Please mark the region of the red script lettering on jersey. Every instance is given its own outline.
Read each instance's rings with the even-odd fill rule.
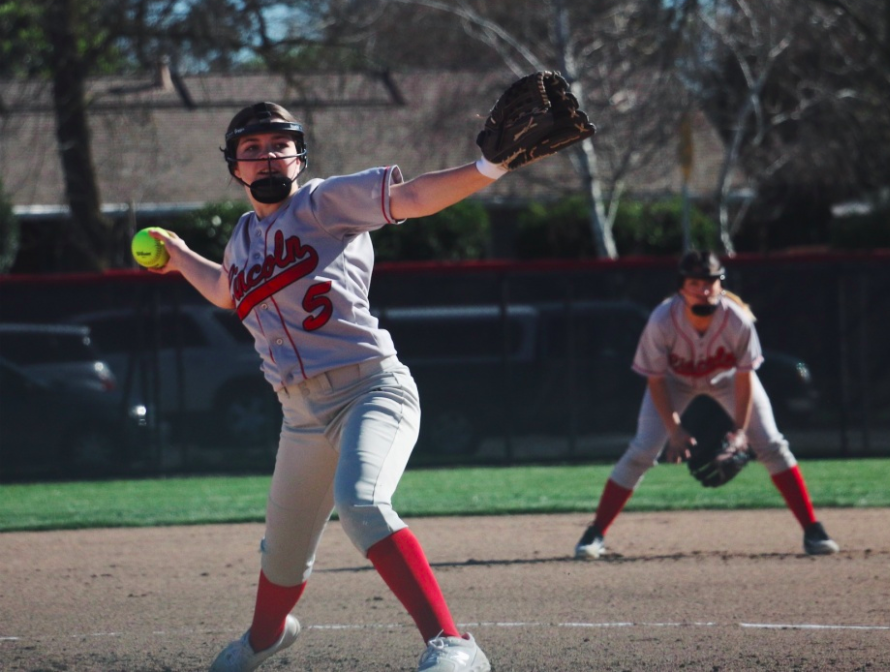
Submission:
[[[719,347],[714,354],[698,361],[685,359],[674,353],[669,355],[669,366],[676,374],[692,377],[702,377],[710,375],[718,371],[729,370],[737,365],[737,360],[734,354],[723,347]]]
[[[318,252],[311,246],[302,244],[298,236],[292,236],[286,239],[281,231],[276,231],[274,238],[273,252],[267,256],[262,263],[253,265],[248,269],[240,269],[233,266],[229,274],[229,279],[232,296],[236,303],[238,316],[243,320],[257,304],[289,285],[311,274],[318,267]],[[276,274],[277,269],[284,269]]]

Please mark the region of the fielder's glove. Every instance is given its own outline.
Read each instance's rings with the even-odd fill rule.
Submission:
[[[747,436],[743,430],[737,430],[726,434],[718,445],[706,446],[696,445],[687,464],[691,474],[705,487],[719,487],[729,482],[743,469],[754,456],[748,444]]]
[[[546,71],[526,76],[513,83],[500,97],[491,110],[483,128],[475,140],[486,160],[506,170],[513,170],[550,155],[594,135],[596,130],[572,93],[566,80],[557,73]]]

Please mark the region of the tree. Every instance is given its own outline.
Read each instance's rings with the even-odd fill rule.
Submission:
[[[807,3],[766,0],[721,0],[703,5],[689,1],[678,32],[690,46],[685,82],[698,107],[706,111],[725,141],[726,153],[715,187],[723,247],[729,254],[735,253],[735,241],[752,212],[760,222],[782,219],[788,229],[790,210],[805,211],[810,215],[799,226],[813,228],[815,219],[827,220],[831,202],[873,190],[886,183],[890,129],[890,71],[886,36],[890,27],[890,4],[884,0],[816,0]],[[734,176],[740,175],[748,196],[740,200],[733,197]],[[864,16],[883,17],[884,30],[874,30]],[[805,191],[804,203],[789,201],[792,191]]]
[[[16,258],[20,241],[20,224],[14,215],[11,205],[7,202],[3,189],[2,179],[0,181],[0,274],[8,272]]]
[[[77,252],[66,256],[76,264],[76,269],[97,270],[107,266],[106,258],[110,252],[112,222],[102,214],[100,195],[93,164],[85,92],[85,81],[92,55],[78,45],[86,31],[87,14],[77,11],[76,0],[59,0],[53,3],[54,11],[45,10],[41,18],[43,29],[49,45],[47,65],[51,73],[57,141],[66,184],[66,194],[73,220],[79,223],[79,227],[70,229],[66,240]]]
[[[4,57],[3,74],[50,79],[53,93],[57,143],[66,181],[66,192],[76,226],[66,229],[66,242],[76,250],[69,258],[80,267],[91,270],[101,268],[111,224],[103,215],[91,157],[84,88],[85,73],[91,68],[101,39],[85,29],[90,13],[97,8],[92,1],[62,0],[57,2],[43,1],[28,4],[4,3],[1,14],[4,24],[6,37],[0,45]]]
[[[498,62],[517,78],[536,70],[559,70],[571,84],[572,90],[596,124],[612,129],[618,126],[634,129],[632,134],[619,137],[609,133],[570,149],[581,187],[590,204],[590,227],[599,257],[617,257],[612,227],[627,175],[641,167],[662,148],[677,124],[682,107],[674,92],[681,91],[670,70],[658,67],[662,40],[658,37],[660,26],[645,2],[614,1],[593,3],[571,3],[564,0],[550,0],[545,3],[498,0],[483,2],[464,0],[381,0],[369,3],[343,0],[327,4],[346,20],[330,23],[336,26],[335,39],[365,41],[367,58],[395,67],[399,65],[377,38],[397,29],[405,37],[406,49],[422,63],[442,67],[478,67]]]
[[[726,144],[722,169],[714,176],[713,199],[722,228],[721,244],[733,254],[736,239],[758,222],[770,222],[804,209],[792,194],[799,190],[828,218],[830,201],[870,192],[886,181],[890,139],[890,4],[885,0],[689,0],[580,3],[489,0],[384,0],[360,2],[343,0],[328,3],[339,7],[336,38],[363,42],[366,58],[398,68],[408,53],[412,64],[428,67],[503,67],[518,77],[533,69],[559,69],[567,76],[582,104],[604,132],[573,152],[583,189],[591,204],[591,223],[600,256],[614,256],[611,229],[627,176],[672,150],[681,118],[690,109],[704,110]],[[380,37],[397,31],[401,48],[394,53]]]
[[[101,214],[101,196],[93,176],[84,82],[88,77],[111,72],[145,73],[166,57],[174,70],[233,70],[260,67],[281,73],[296,86],[304,69],[396,69],[407,66],[490,70],[495,67],[517,77],[537,69],[560,69],[601,131],[594,139],[570,150],[590,211],[590,225],[598,256],[617,257],[612,228],[629,176],[672,153],[680,120],[689,109],[704,110],[725,143],[724,162],[712,188],[722,228],[721,242],[729,253],[757,222],[773,222],[795,209],[787,194],[801,185],[825,214],[832,200],[867,194],[885,185],[890,159],[890,2],[883,0],[615,0],[594,3],[518,0],[299,0],[66,0],[23,3],[0,0],[0,75],[33,78],[52,83],[60,152],[72,215],[71,242],[86,252],[78,257],[85,269],[107,267],[116,234]],[[399,34],[399,50],[385,38]]]
[[[102,211],[102,201],[92,157],[86,82],[89,77],[110,72],[152,72],[163,59],[171,60],[175,69],[180,62],[194,69],[225,67],[251,62],[284,68],[295,53],[317,43],[318,27],[311,21],[303,21],[301,29],[279,34],[268,19],[269,13],[311,15],[313,3],[303,0],[286,3],[263,0],[179,0],[37,0],[33,3],[4,2],[0,7],[4,38],[0,42],[0,74],[44,81],[51,83],[57,141],[72,225],[65,228],[64,246],[76,252],[65,255],[64,270],[99,270],[111,266],[119,248],[127,242]]]

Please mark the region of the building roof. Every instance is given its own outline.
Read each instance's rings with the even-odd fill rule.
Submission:
[[[350,173],[377,165],[399,164],[407,179],[422,172],[473,161],[480,155],[474,140],[491,105],[511,79],[502,72],[423,72],[387,75],[327,73],[286,78],[272,75],[197,75],[140,81],[132,78],[99,78],[88,81],[93,158],[103,203],[111,208],[132,203],[138,208],[180,207],[205,202],[244,199],[243,188],[230,178],[219,150],[230,118],[244,106],[264,99],[282,103],[304,123],[309,154],[308,178]],[[6,195],[18,211],[53,211],[66,204],[64,182],[57,150],[50,83],[5,80],[0,85],[0,170]],[[508,200],[578,193],[582,186],[568,155],[561,154],[527,167],[487,188],[479,197]],[[625,189],[640,193],[679,193],[682,185],[676,135],[628,178]],[[710,194],[714,189],[724,147],[702,115],[696,115],[693,126],[695,160],[690,181],[691,194]],[[633,138],[633,127],[620,128],[620,115],[590,115],[599,130],[594,142],[600,153]],[[599,170],[608,171],[608,160],[599,162]]]

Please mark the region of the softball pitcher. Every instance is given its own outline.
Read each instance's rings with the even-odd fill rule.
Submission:
[[[348,175],[310,180],[300,187],[298,179],[308,162],[302,125],[284,108],[274,103],[258,103],[236,113],[226,132],[224,154],[231,176],[244,186],[254,210],[240,217],[219,265],[196,254],[177,236],[156,231],[153,236],[164,242],[170,259],[160,272],[178,271],[213,304],[235,310],[253,337],[265,377],[278,394],[284,418],[268,500],[259,579],[252,622],[245,635],[226,646],[210,667],[212,672],[247,672],[294,643],[301,627],[291,613],[304,591],[326,523],[335,507],[343,528],[359,552],[365,555],[412,617],[426,645],[418,669],[427,672],[487,672],[491,665],[471,635],[459,632],[420,543],[392,507],[391,499],[410,458],[421,420],[418,392],[409,370],[398,359],[392,339],[370,314],[368,296],[374,258],[369,231],[433,214],[477,192],[521,164],[522,151],[535,158],[557,151],[551,146],[503,147],[510,165],[483,149],[483,157],[474,163],[422,175],[405,182],[398,166],[379,167]],[[535,114],[549,112],[550,103],[522,95],[516,120],[535,123]],[[520,81],[534,86],[547,72]],[[569,145],[564,128],[560,133],[560,149]],[[506,122],[503,114],[488,120],[495,126]],[[495,137],[516,138],[493,129]],[[550,142],[544,132],[534,142]]]
[[[764,358],[749,307],[721,286],[726,274],[717,256],[711,251],[692,251],[683,256],[679,265],[678,292],[655,308],[640,338],[632,368],[648,380],[639,415],[636,434],[607,481],[593,521],[576,545],[575,556],[582,559],[597,558],[605,552],[604,536],[650,468],[656,464],[664,447],[664,460],[675,463],[689,458],[692,438],[680,423],[680,416],[695,397],[706,394],[719,403],[734,420],[736,432],[743,432],[757,459],[766,467],[768,473],[804,532],[804,551],[815,556],[839,551],[816,518],[803,476],[786,440],[777,428],[769,399],[755,371]]]

